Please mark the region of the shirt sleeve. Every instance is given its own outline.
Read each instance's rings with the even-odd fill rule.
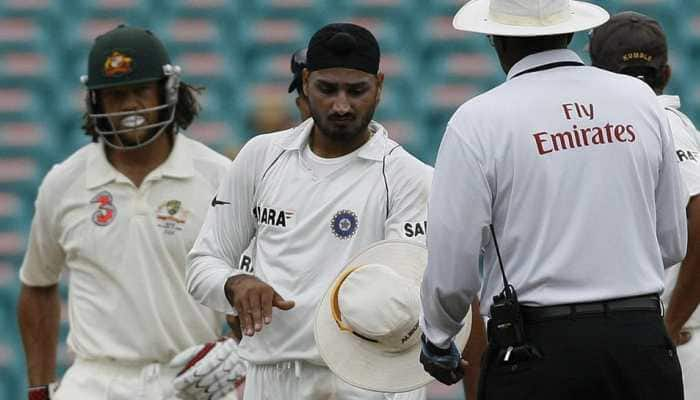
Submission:
[[[35,212],[33,216],[27,250],[19,273],[20,281],[29,286],[51,286],[59,282],[61,273],[65,267],[65,254],[59,242],[60,233],[58,224],[60,223],[54,214],[54,210],[57,209],[55,199],[49,198],[52,193],[61,193],[51,189],[51,172],[39,188],[37,198],[35,202]]]
[[[251,241],[255,231],[255,222],[252,214],[257,153],[248,143],[231,164],[221,183],[208,211],[203,225],[192,249],[188,255],[188,266],[186,276],[187,291],[199,302],[217,311],[236,315],[235,311],[226,298],[224,286],[228,278],[250,272],[237,268],[242,254]]]
[[[695,128],[689,120],[686,122],[682,116],[671,110],[667,110],[667,113],[672,131],[676,155],[679,165],[680,173],[687,190],[690,197],[700,194],[700,148],[694,138],[697,133]]]
[[[427,208],[432,178],[432,168],[424,164],[406,153],[391,168],[391,174],[387,176],[389,193],[388,214],[385,224],[385,239],[414,240],[424,244],[426,240],[427,228]]]
[[[446,348],[462,327],[464,318],[481,285],[479,269],[479,258],[482,245],[482,230],[490,224],[492,195],[484,170],[475,152],[458,133],[452,125],[448,125],[437,158],[429,204],[428,217],[429,234],[427,238],[428,262],[421,288],[422,313],[420,322],[422,330],[428,339],[438,347]]]
[[[660,121],[662,154],[662,162],[660,167],[655,195],[656,213],[657,239],[660,247],[663,263],[666,268],[670,267],[682,261],[686,251],[687,241],[687,223],[685,209],[688,197],[685,186],[682,182],[669,121],[660,110],[658,120]]]

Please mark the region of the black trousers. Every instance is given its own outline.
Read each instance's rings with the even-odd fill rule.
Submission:
[[[479,400],[660,400],[684,400],[681,370],[674,346],[670,340],[660,315],[654,311],[620,311],[588,315],[578,315],[549,320],[525,322],[525,331],[528,341],[539,353],[540,357],[520,362],[504,361],[506,350],[489,346],[483,357],[479,391]]]

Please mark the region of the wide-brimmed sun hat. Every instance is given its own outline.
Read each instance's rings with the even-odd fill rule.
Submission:
[[[456,29],[466,31],[490,35],[523,37],[555,35],[590,30],[605,23],[610,17],[609,13],[599,6],[582,1],[564,0],[471,0],[460,9],[454,18],[453,25]]]
[[[373,244],[350,261],[328,290],[317,310],[315,322],[315,338],[322,357],[334,374],[353,386],[379,392],[408,392],[426,385],[434,380],[423,368],[419,361],[421,330],[419,326],[420,305],[420,287],[427,260],[427,249],[422,244],[409,241],[387,240]],[[462,349],[467,341],[471,326],[471,309],[464,321],[464,326],[455,339],[458,348]]]

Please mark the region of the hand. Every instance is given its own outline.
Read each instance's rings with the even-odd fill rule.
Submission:
[[[425,371],[442,383],[447,385],[451,385],[456,383],[464,377],[464,370],[468,365],[461,357],[459,351],[453,341],[448,349],[441,349],[429,342],[423,333],[421,337],[422,348],[420,357],[420,361],[423,365]]]
[[[283,299],[271,286],[251,275],[238,275],[228,279],[225,285],[226,296],[233,307],[237,310],[241,324],[241,329],[244,334],[248,336],[253,336],[255,332],[262,331],[263,324],[269,324],[272,319],[272,306],[282,310],[288,310],[294,307],[294,301],[288,301]]]
[[[28,389],[28,400],[51,400],[58,385],[57,383],[53,383],[46,385],[30,386]]]
[[[676,333],[674,332],[669,332],[670,337],[675,346],[681,346],[687,343],[692,339],[692,335],[690,331],[685,330],[681,330]]]
[[[214,400],[223,398],[241,384],[245,378],[247,367],[247,363],[238,356],[237,345],[232,337],[218,341],[194,346],[187,349],[173,358],[169,365],[172,368],[182,368],[173,381],[173,391],[171,395],[184,400]]]

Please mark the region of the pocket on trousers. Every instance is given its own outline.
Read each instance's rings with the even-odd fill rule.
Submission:
[[[527,399],[534,399],[537,385],[533,375],[537,373],[539,365],[542,363],[543,359],[534,359],[511,364],[503,362],[503,355],[500,354],[490,360],[490,365],[484,371],[485,375],[482,381],[483,399],[508,399],[512,400]]]

